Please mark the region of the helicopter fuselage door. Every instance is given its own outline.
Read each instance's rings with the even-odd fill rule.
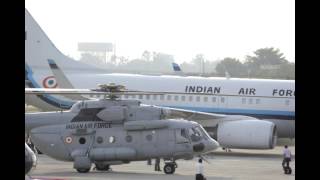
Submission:
[[[147,157],[152,157],[157,156],[158,152],[158,134],[157,130],[143,130],[145,131],[141,131],[141,137],[140,139],[142,143],[141,143],[143,151],[144,151],[144,155]]]
[[[157,148],[158,154],[161,157],[165,157],[170,158],[173,156],[175,149],[175,139],[174,130],[172,129],[162,129],[155,132],[158,134]]]
[[[175,156],[177,156],[179,158],[183,158],[190,155],[191,152],[192,154],[192,147],[189,138],[187,129],[174,129],[175,133]]]

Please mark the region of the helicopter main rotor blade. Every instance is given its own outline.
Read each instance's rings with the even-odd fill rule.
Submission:
[[[67,94],[74,94],[93,95],[149,95],[161,95],[165,93],[154,92],[138,91],[128,91],[114,92],[106,91],[108,92],[98,90],[84,89],[58,89],[40,88],[25,88],[25,94],[33,94],[37,95],[50,94],[62,95]]]

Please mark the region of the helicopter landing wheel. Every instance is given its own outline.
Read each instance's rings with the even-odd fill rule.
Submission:
[[[110,165],[106,164],[108,165],[103,164],[95,163],[95,166],[96,170],[101,171],[108,171],[110,169]]]
[[[172,174],[176,171],[175,170],[176,167],[174,163],[168,163],[164,166],[163,170],[164,169],[165,174]]]
[[[79,169],[75,169],[80,173],[88,173],[90,170],[90,168],[87,169],[83,168],[77,168]]]

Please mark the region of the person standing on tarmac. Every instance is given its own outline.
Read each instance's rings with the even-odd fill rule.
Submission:
[[[202,159],[200,158],[198,161],[197,165],[196,163],[196,180],[206,180],[206,178],[204,176],[204,168],[202,163]]]
[[[155,164],[155,171],[161,171],[160,166],[160,158],[156,158],[155,161],[156,159]]]
[[[289,150],[287,145],[283,146],[286,148],[283,150],[283,154],[284,158],[283,159],[282,165],[285,169],[285,167],[291,167],[289,165],[289,163],[291,160],[292,154],[291,156],[291,151]],[[286,163],[286,166],[285,165]]]

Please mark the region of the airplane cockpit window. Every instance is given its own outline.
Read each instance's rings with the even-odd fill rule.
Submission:
[[[176,129],[176,142],[179,143],[188,143],[189,141],[188,135],[187,134],[187,130],[185,129]]]

